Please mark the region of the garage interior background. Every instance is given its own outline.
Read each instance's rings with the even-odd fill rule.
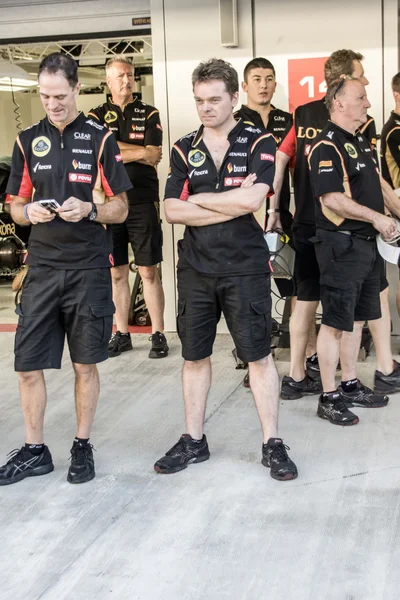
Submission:
[[[190,82],[191,72],[199,61],[215,56],[229,60],[241,74],[246,63],[254,56],[261,55],[269,58],[276,67],[278,86],[273,103],[288,111],[288,59],[324,57],[339,48],[351,48],[365,54],[364,68],[369,81],[368,94],[378,133],[393,107],[390,85],[391,78],[398,70],[399,9],[398,0],[338,0],[334,3],[322,3],[317,0],[237,0],[238,47],[222,47],[218,0],[132,0],[114,0],[112,4],[104,0],[42,0],[22,1],[0,0],[0,115],[2,126],[0,137],[0,155],[9,154],[17,132],[11,93],[1,88],[8,84],[1,80],[2,65],[11,61],[27,71],[27,79],[35,80],[34,73],[45,45],[55,51],[54,40],[59,40],[71,46],[78,45],[74,52],[82,52],[90,39],[81,67],[81,77],[84,87],[79,106],[85,111],[105,100],[104,67],[97,59],[110,44],[131,40],[134,63],[140,68],[153,67],[153,76],[146,69],[137,84],[137,90],[142,92],[144,101],[155,104],[160,111],[164,130],[164,158],[159,169],[161,192],[167,175],[169,149],[176,139],[197,127],[198,123]],[[175,284],[176,242],[182,234],[183,227],[168,225],[164,218],[164,250],[163,279],[166,298],[166,330],[175,331],[176,288]],[[39,97],[32,93],[33,86],[26,91],[15,91],[15,100],[19,104],[23,128],[35,122],[43,115]],[[400,333],[400,322],[397,317],[394,298],[398,279],[398,270],[394,267],[388,270],[391,282],[392,312],[395,333]],[[143,24],[151,16],[151,26]],[[35,62],[35,45],[39,54]]]

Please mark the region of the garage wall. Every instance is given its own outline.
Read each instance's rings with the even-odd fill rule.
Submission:
[[[0,4],[0,43],[5,39],[38,37],[45,36],[62,36],[64,40],[70,34],[132,30],[132,17],[150,16],[150,0],[116,0],[110,1],[102,0],[3,0]]]

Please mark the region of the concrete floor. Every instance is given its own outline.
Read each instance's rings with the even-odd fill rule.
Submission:
[[[208,407],[206,430],[212,455],[209,461],[168,477],[153,473],[153,462],[175,443],[184,429],[180,379],[181,361],[179,340],[170,334],[171,354],[166,360],[149,360],[147,335],[134,335],[135,351],[99,365],[103,389],[92,438],[96,451],[97,479],[77,487],[66,482],[70,446],[75,432],[72,370],[66,354],[62,371],[48,371],[47,439],[56,467],[53,473],[0,489],[0,600],[182,600],[197,598],[208,600],[395,600],[400,599],[400,440],[400,395],[392,396],[387,408],[373,410],[357,409],[361,423],[351,428],[338,428],[316,417],[316,397],[281,403],[280,430],[299,469],[299,478],[292,482],[275,482],[260,462],[261,434],[250,391],[242,388],[243,371],[235,371],[229,336],[217,336],[213,361],[214,381]],[[3,376],[0,400],[0,455],[3,463],[6,453],[24,441],[16,378],[12,370],[13,333],[1,333],[0,338],[0,363]],[[363,381],[371,384],[374,367],[373,357],[359,365]],[[277,361],[280,374],[287,372],[287,362]]]

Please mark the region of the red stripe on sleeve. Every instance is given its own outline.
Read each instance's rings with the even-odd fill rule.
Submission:
[[[180,196],[180,199],[185,201],[188,199],[189,195],[189,179],[186,179]]]
[[[100,171],[102,186],[107,197],[111,197],[115,195],[112,190],[104,174],[103,165],[99,162],[98,164]]]
[[[24,156],[24,167],[19,190],[17,196],[24,198],[32,198],[33,186],[28,170],[25,158]]]
[[[296,135],[294,126],[293,124],[288,133],[281,143],[278,150],[284,153],[291,158],[295,156],[296,150]]]

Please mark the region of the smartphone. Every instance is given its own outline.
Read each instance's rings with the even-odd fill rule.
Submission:
[[[45,199],[43,200],[39,200],[38,203],[39,204],[51,212],[55,213],[57,208],[61,208],[58,202],[54,199]]]

